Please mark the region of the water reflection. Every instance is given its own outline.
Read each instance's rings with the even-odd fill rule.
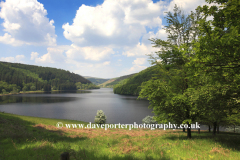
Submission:
[[[4,96],[0,97],[0,104],[13,103],[52,103],[67,102],[72,101],[78,99],[75,97],[55,97],[39,96],[35,96],[31,95],[33,96]]]
[[[142,123],[142,119],[148,115],[155,115],[152,113],[152,109],[148,109],[149,102],[145,100],[135,100],[138,98],[135,96],[130,96],[118,95],[113,93],[113,89],[107,88],[100,88],[102,89],[79,91],[66,91],[52,92],[41,94],[23,94],[8,96],[4,96],[0,97],[0,111],[21,115],[50,118],[78,120],[88,122],[94,122],[94,117],[96,116],[97,110],[103,110],[107,117],[107,123],[116,123],[131,124],[135,122],[138,123]]]

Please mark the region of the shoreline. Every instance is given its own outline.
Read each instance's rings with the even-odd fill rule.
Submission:
[[[0,94],[0,98],[2,96],[14,95],[23,94],[38,93],[44,93],[46,91],[30,91],[32,92],[27,91],[29,92],[24,92],[14,93],[4,94]]]
[[[29,94],[34,93],[32,94],[37,93],[46,93],[60,91],[78,91],[89,90],[93,90],[91,89],[80,89],[76,90],[59,90],[45,91],[32,91],[22,92],[22,91],[18,93],[14,93],[4,94],[0,94],[0,97],[3,96],[15,95],[22,94]]]

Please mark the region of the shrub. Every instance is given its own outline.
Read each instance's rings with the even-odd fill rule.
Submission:
[[[56,90],[58,89],[54,86],[53,85],[52,90]]]
[[[14,94],[18,93],[18,89],[15,87],[13,87],[13,90],[10,92]]]
[[[30,89],[31,91],[35,91],[36,89],[36,87],[35,86],[31,86]]]
[[[27,86],[24,86],[22,89],[23,92],[27,91]]]
[[[154,116],[146,116],[142,121],[143,123],[148,124],[157,124],[157,121],[152,117]]]
[[[106,122],[106,118],[107,118],[102,110],[98,110],[97,113],[96,117],[95,115],[95,121],[94,119],[95,123],[100,124],[105,124]]]
[[[5,89],[2,89],[2,94],[8,94],[8,91],[7,93]]]

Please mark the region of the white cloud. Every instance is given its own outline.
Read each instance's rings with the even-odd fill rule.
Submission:
[[[145,56],[152,53],[153,52],[157,51],[157,49],[151,46],[153,45],[150,44],[146,45],[142,43],[143,44],[138,43],[136,46],[132,47],[125,47],[123,54],[124,55],[128,56],[126,57],[139,56]]]
[[[54,62],[51,57],[51,55],[52,54],[48,53],[46,54],[45,54],[42,56],[38,58],[36,58],[36,63],[54,63]]]
[[[26,58],[25,57],[24,55],[17,55],[14,57],[2,57],[1,56],[0,61],[13,62],[19,62],[23,63],[22,59]]]
[[[150,0],[136,0],[132,1],[128,0],[120,0],[116,1],[112,0],[105,0],[102,4],[95,7],[83,5],[78,8],[72,24],[67,23],[61,26],[64,30],[63,33],[66,39],[72,41],[72,48],[66,52],[68,58],[98,61],[105,59],[110,55],[114,53],[112,49],[124,49],[122,54],[128,57],[135,56],[133,57],[145,56],[155,52],[159,49],[151,47],[153,46],[149,40],[151,38],[158,38],[163,40],[167,40],[167,34],[163,28],[162,19],[165,11],[173,11],[174,4],[176,3],[184,9],[188,15],[188,11],[193,10],[199,5],[206,4],[204,0],[199,0],[195,2],[184,0],[183,2],[175,0],[169,3],[167,2],[161,1],[154,3]],[[147,33],[147,28],[158,28],[157,32],[151,32]],[[142,37],[142,42],[139,42],[140,37]]]
[[[10,62],[14,62],[15,58],[13,57],[1,57],[0,60],[3,61]]]
[[[137,73],[147,68],[147,66],[134,65],[129,69],[124,69],[121,73],[121,75],[126,75],[130,74]]]
[[[121,75],[125,75],[130,74],[137,73],[147,68],[147,66],[143,66],[146,62],[147,58],[137,58],[132,62],[133,66],[132,67],[128,69],[124,69],[121,73]]]
[[[106,61],[102,64],[105,65],[110,65],[110,61]]]
[[[47,48],[47,50],[48,52],[40,57],[38,57],[39,53],[35,52],[32,52],[31,55],[31,60],[35,60],[36,63],[54,63],[58,62],[59,63],[63,63],[65,61],[66,57],[63,55],[64,51],[68,50],[70,47],[71,46],[63,45],[62,46],[50,47]]]
[[[73,43],[68,46],[56,46],[56,39],[54,21],[47,18],[47,13],[42,4],[34,0],[6,0],[6,2],[0,2],[1,9],[0,16],[4,21],[2,24],[6,33],[0,37],[0,43],[9,44],[15,46],[19,46],[24,44],[31,45],[48,45],[47,53],[42,53],[35,50],[31,54],[31,60],[37,63],[55,66],[73,71],[82,75],[89,75],[103,77],[111,77],[124,75],[138,72],[146,68],[147,55],[159,50],[159,48],[153,48],[151,42],[147,39],[154,38],[158,38],[163,40],[167,40],[167,34],[163,28],[162,20],[165,11],[169,11],[173,12],[173,8],[175,3],[182,7],[186,14],[191,10],[193,11],[198,5],[207,4],[204,0],[195,0],[197,1],[184,0],[180,1],[174,0],[169,3],[165,1],[154,3],[150,0],[106,0],[100,5],[93,7],[82,5],[77,11],[72,24],[67,23],[62,25],[64,37]],[[21,56],[12,57],[2,57],[1,60],[8,61],[14,61],[25,58]],[[128,57],[135,57],[132,65],[127,68],[123,69],[123,66],[128,66]],[[112,63],[111,58],[115,60],[116,63]],[[153,31],[147,32],[149,27]],[[138,41],[142,37],[141,43]]]
[[[0,43],[9,44],[15,46],[19,46],[23,44],[24,43],[20,41],[15,39],[16,38],[12,38],[12,36],[7,33],[5,33],[4,36],[0,36]]]
[[[175,4],[183,10],[185,14],[190,14],[191,11],[194,11],[195,13],[195,9],[200,5],[201,6],[206,5],[210,5],[203,0],[180,0],[182,1],[176,0],[172,0],[167,8],[167,12],[173,12],[173,11]]]
[[[36,52],[32,52],[31,55],[31,60],[33,60],[39,57],[37,56],[40,55]]]
[[[106,61],[102,63],[93,63],[79,62],[75,60],[71,59],[67,59],[66,62],[70,67],[74,73],[82,75],[82,76],[93,75],[96,77],[105,78],[110,78],[109,75],[115,75],[116,73],[116,72],[111,66],[107,65],[110,64],[110,61]],[[106,71],[108,72],[103,72]]]
[[[103,4],[93,7],[82,5],[78,10],[72,24],[67,23],[62,26],[64,30],[64,37],[76,44],[83,46],[91,46],[108,45],[112,45],[116,47],[123,46],[135,45],[138,41],[142,34],[146,33],[145,25],[150,28],[161,26],[162,21],[159,16],[163,13],[163,6],[164,2],[160,2],[154,3],[150,0],[139,0],[131,1],[121,0],[117,1],[109,0],[105,0]]]
[[[76,45],[72,44],[70,49],[66,52],[67,58],[74,59],[81,59],[82,57],[87,60],[90,60],[97,61],[101,60],[114,53],[113,49],[109,47],[93,47],[95,46],[80,47]]]
[[[23,55],[17,55],[15,58],[16,61],[18,62],[22,61],[20,60],[25,58],[25,56]]]
[[[137,65],[142,65],[146,62],[146,58],[138,58],[135,60],[134,61],[132,64]]]
[[[49,53],[42,55],[44,56],[38,57],[39,54],[36,52],[32,52],[31,55],[31,60],[35,60],[36,63],[54,63],[54,62],[51,57],[51,54]]]
[[[4,19],[4,22],[2,24],[5,29],[3,30],[8,33],[3,35],[5,36],[0,37],[0,42],[13,45],[23,45],[21,44],[34,45],[43,45],[52,46],[56,45],[56,39],[54,22],[53,20],[49,21],[49,20],[46,16],[48,12],[44,9],[43,5],[36,0],[6,0],[6,2],[2,1],[0,4],[1,9],[0,14],[0,18]],[[8,42],[9,38],[12,41]],[[17,44],[14,42],[16,40]]]
[[[153,32],[150,32],[144,36],[143,41],[143,43],[147,41],[149,42],[148,38],[149,39],[156,38],[158,39],[165,40],[169,39],[167,38],[168,36],[168,32],[167,34],[163,26],[156,32],[158,33],[154,34]]]

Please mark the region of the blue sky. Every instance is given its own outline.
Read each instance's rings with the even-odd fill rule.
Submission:
[[[168,0],[164,1],[150,0],[62,0],[3,0],[0,5],[0,61],[14,62],[34,65],[51,67],[65,69],[80,75],[104,78],[112,78],[138,72],[150,66],[149,57],[145,54],[151,54],[159,49],[153,47],[149,38],[157,38],[167,40],[167,35],[163,29],[166,24],[164,12],[172,11],[175,4],[181,7],[187,14],[195,10],[196,6],[208,4],[203,0]]]

